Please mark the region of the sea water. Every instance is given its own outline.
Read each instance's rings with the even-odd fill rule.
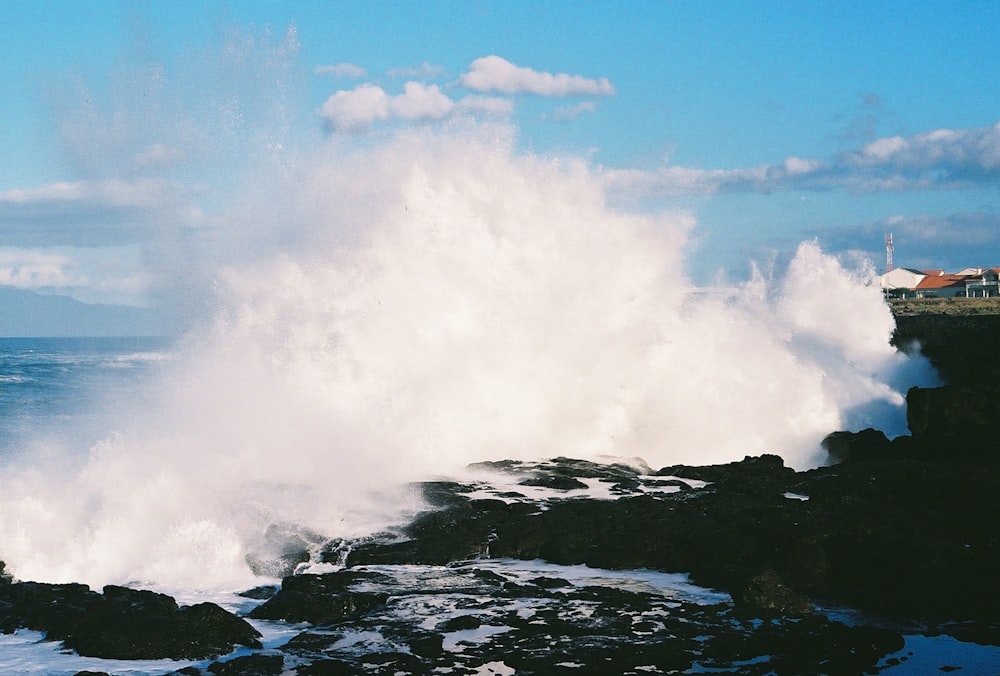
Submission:
[[[12,338],[0,338],[0,461],[9,461],[12,456],[25,453],[32,444],[71,444],[82,441],[84,450],[108,433],[114,423],[114,402],[141,399],[145,390],[144,386],[169,358],[171,339],[159,337]]]

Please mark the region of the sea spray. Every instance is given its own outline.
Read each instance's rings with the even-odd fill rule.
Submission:
[[[279,227],[285,232],[241,265],[230,250],[215,279],[218,312],[185,337],[146,407],[135,410],[124,403],[118,430],[61,471],[40,467],[5,471],[0,499],[0,555],[21,578],[99,583],[139,580],[196,588],[250,585],[247,559],[272,523],[289,523],[335,537],[359,536],[404,517],[420,504],[404,482],[457,472],[468,462],[496,459],[643,457],[650,465],[718,463],[766,452],[780,454],[797,469],[821,463],[820,440],[832,430],[872,425],[899,433],[903,409],[899,372],[915,375],[906,358],[888,345],[893,320],[869,274],[845,269],[811,242],[800,246],[787,274],[777,280],[758,277],[726,294],[697,293],[684,274],[682,250],[692,222],[685,214],[631,214],[607,206],[599,175],[580,160],[527,156],[492,128],[464,128],[461,133],[411,132],[364,150],[315,162],[297,197],[315,204],[338,200],[337,209],[301,209]]]

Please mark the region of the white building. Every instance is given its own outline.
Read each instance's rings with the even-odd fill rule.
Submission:
[[[907,268],[896,268],[881,276],[881,287],[886,294],[892,296],[905,296],[906,292],[912,292],[927,275],[927,274],[921,271]]]

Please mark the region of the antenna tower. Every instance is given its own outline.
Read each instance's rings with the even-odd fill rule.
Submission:
[[[893,257],[894,251],[892,233],[886,233],[885,238],[886,259],[885,272],[888,273],[894,269]]]

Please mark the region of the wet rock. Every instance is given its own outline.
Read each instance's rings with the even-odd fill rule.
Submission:
[[[1000,462],[1000,391],[981,387],[958,386],[949,385],[935,388],[911,388],[907,394],[907,422],[915,441],[931,455],[938,456],[943,460]]]
[[[153,592],[109,585],[99,594],[80,584],[50,584],[22,582],[0,586],[0,630],[8,633],[20,628],[43,631],[50,640],[61,640],[66,647],[82,655],[115,659],[202,659],[228,653],[237,645],[260,647],[258,632],[245,621],[210,603],[179,607],[171,597]]]
[[[239,596],[256,600],[266,600],[272,598],[277,592],[279,588],[274,585],[264,585],[247,590],[239,593]]]
[[[823,439],[822,446],[828,455],[828,462],[835,463],[850,461],[860,461],[880,459],[888,456],[892,448],[889,440],[883,432],[870,428],[857,432],[851,432],[843,431],[833,432]]]
[[[910,315],[896,316],[896,328],[892,337],[892,344],[905,351],[912,352],[917,348],[929,359],[946,384],[979,387],[1000,381],[1000,359],[996,356],[996,339],[1000,332],[1000,314],[962,316],[938,314]]]
[[[545,474],[538,476],[529,478],[518,482],[520,485],[544,487],[563,491],[577,489],[587,489],[587,484],[571,476],[563,476],[556,474]]]
[[[290,622],[307,622],[313,625],[332,625],[357,617],[384,605],[389,594],[347,591],[347,587],[362,576],[350,570],[320,575],[307,574],[285,577],[281,588],[275,596],[251,611],[250,616],[255,619],[283,620]]]
[[[349,662],[331,658],[327,658],[311,662],[311,663],[297,667],[296,672],[297,676],[357,676],[360,672],[357,666]]]
[[[284,670],[284,661],[282,655],[272,654],[254,654],[252,655],[240,656],[226,661],[213,663],[207,668],[210,673],[219,676],[276,676],[282,674]]]
[[[812,614],[812,606],[802,595],[797,593],[787,586],[778,574],[772,569],[768,569],[751,578],[746,587],[733,596],[739,610],[752,615],[759,614],[766,616],[795,616]]]
[[[479,618],[473,615],[463,615],[457,617],[451,618],[446,621],[440,626],[440,630],[444,632],[452,632],[465,630],[476,629],[480,627],[482,623]]]

